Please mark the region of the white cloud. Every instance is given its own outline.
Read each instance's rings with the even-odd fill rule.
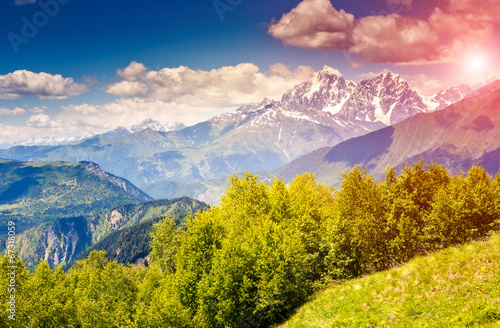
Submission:
[[[445,4],[444,8],[449,12],[454,13],[460,13],[473,16],[480,20],[484,21],[488,21],[492,23],[496,23],[500,22],[500,1],[496,0],[443,0]]]
[[[360,19],[352,33],[353,46],[348,50],[360,55],[361,59],[366,62],[411,62],[419,60],[433,61],[440,57],[440,50],[439,39],[436,32],[432,30],[428,23],[424,21],[396,14],[392,14],[387,16],[368,16]]]
[[[37,73],[25,70],[20,70],[4,75],[0,75],[0,100],[10,100],[22,98],[30,96],[38,96],[40,99],[61,100],[80,95],[87,91],[87,86],[75,83],[72,78],[63,78],[60,74],[54,75],[48,74],[43,72]]]
[[[123,82],[116,83],[107,87],[106,90],[107,93],[123,97],[133,97],[146,96],[148,92],[148,88],[145,84],[141,82],[129,81],[121,81]]]
[[[0,115],[22,115],[26,113],[26,110],[23,108],[17,107],[13,109],[5,108],[6,107],[1,107],[0,110]]]
[[[464,53],[489,44],[493,39],[494,24],[500,23],[500,0],[444,0],[440,2],[441,6],[434,9],[429,17],[424,20],[395,13],[386,16],[380,15],[365,16],[355,20],[352,14],[334,8],[330,0],[304,0],[288,13],[284,14],[279,21],[273,21],[268,29],[268,33],[285,44],[309,50],[335,50],[346,51],[359,57],[363,62],[415,63],[455,62],[462,60]],[[412,0],[385,0],[389,6],[404,6],[411,10]],[[353,66],[359,65],[359,60],[353,58]]]
[[[26,123],[27,126],[31,127],[44,128],[57,127],[58,123],[51,120],[49,116],[45,114],[37,114],[32,116],[31,116]]]
[[[350,35],[354,27],[355,17],[351,14],[347,13],[343,10],[337,11],[332,5],[329,0],[304,0],[288,13],[283,15],[281,19],[270,26],[268,32],[274,37],[281,40],[286,45],[296,46],[305,49],[317,49],[326,50],[330,49],[347,50],[351,47]]]
[[[125,80],[132,81],[137,81],[142,79],[147,71],[147,68],[142,63],[138,63],[134,61],[132,61],[130,65],[125,68],[125,69],[117,71],[118,75],[125,79]]]
[[[48,108],[45,106],[36,106],[38,107],[28,108],[17,107],[13,109],[2,107],[0,109],[0,115],[5,115],[9,116],[22,115],[28,113],[35,113],[40,114],[38,113],[42,113]]]
[[[243,63],[236,66],[227,66],[208,71],[200,70],[194,70],[184,66],[147,71],[144,65],[133,61],[129,66],[122,70],[118,70],[118,75],[125,79],[106,88],[108,93],[125,97],[134,97],[141,96],[151,100],[159,100],[165,102],[174,102],[194,107],[225,108],[236,107],[246,103],[259,101],[266,97],[274,99],[280,99],[283,92],[304,81],[310,77],[313,71],[310,67],[300,66],[292,72],[287,66],[280,63],[271,66],[268,72],[260,72],[260,68],[251,63]]]

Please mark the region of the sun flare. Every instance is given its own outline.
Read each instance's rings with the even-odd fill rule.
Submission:
[[[468,65],[471,70],[476,71],[480,71],[484,69],[485,67],[485,63],[484,58],[477,56],[478,57],[471,58],[469,61]]]

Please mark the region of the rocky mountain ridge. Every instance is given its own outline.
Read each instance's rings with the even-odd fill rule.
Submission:
[[[236,111],[215,116],[208,120],[176,131],[165,131],[155,120],[148,120],[132,133],[129,129],[119,128],[102,135],[94,136],[74,145],[65,145],[50,147],[14,147],[7,150],[0,150],[0,158],[5,158],[29,161],[54,161],[58,160],[74,162],[85,161],[97,163],[107,172],[124,177],[156,198],[188,196],[208,202],[214,201],[213,194],[204,182],[213,179],[226,178],[234,172],[239,173],[244,170],[255,172],[274,170],[306,154],[322,147],[333,146],[343,141],[372,132],[416,114],[435,110],[439,105],[429,107],[401,76],[388,72],[380,74],[374,78],[356,83],[347,80],[335,69],[326,66],[321,70],[313,74],[310,80],[299,85],[284,93],[280,101],[265,99],[258,103],[241,106]],[[465,90],[458,96],[449,96],[450,92],[440,94],[441,103],[451,102],[465,94]]]

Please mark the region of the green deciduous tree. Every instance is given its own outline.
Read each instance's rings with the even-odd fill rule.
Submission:
[[[443,248],[451,245],[468,241],[481,236],[485,236],[487,232],[495,228],[500,215],[497,196],[496,184],[482,167],[472,167],[465,178],[463,174],[454,176],[447,188],[440,190],[437,194],[432,213],[428,216],[424,235],[428,243],[434,246],[434,248]]]
[[[59,327],[70,326],[75,323],[76,308],[72,290],[67,276],[62,269],[59,268],[54,271],[50,268],[47,262],[40,261],[35,270],[34,274],[31,275],[24,291],[27,301],[27,310],[29,314],[26,319],[21,319],[26,327]]]
[[[87,259],[79,261],[70,271],[71,279],[71,285],[74,291],[74,295],[76,302],[76,308],[77,314],[81,327],[133,327],[133,313],[134,305],[136,301],[137,289],[133,271],[126,267],[115,262],[108,262],[103,251],[92,251]]]
[[[176,223],[174,218],[167,218],[154,225],[153,230],[150,235],[150,246],[151,250],[150,255],[152,262],[156,263],[163,272],[170,273],[175,272],[175,258],[180,245],[180,240],[182,232],[181,228]]]

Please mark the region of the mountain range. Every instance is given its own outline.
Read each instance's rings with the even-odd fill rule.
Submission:
[[[115,252],[110,257],[126,261],[136,261],[147,254],[146,242],[137,249],[135,231],[145,238],[155,222],[164,215],[180,215],[206,208],[205,204],[189,198],[173,199],[180,196],[187,196],[214,203],[224,191],[228,175],[242,171],[259,172],[263,178],[281,177],[288,181],[305,172],[314,173],[319,181],[331,186],[339,186],[342,173],[356,165],[363,165],[377,178],[382,178],[388,165],[400,169],[419,160],[441,164],[455,172],[466,170],[472,165],[483,165],[490,174],[496,174],[500,166],[500,80],[478,89],[466,86],[458,86],[439,93],[431,99],[419,95],[399,76],[388,72],[356,84],[343,78],[338,71],[326,67],[310,80],[286,92],[280,101],[265,99],[261,103],[242,106],[234,112],[217,116],[193,126],[166,131],[154,119],[134,128],[120,128],[85,140],[75,145],[43,146],[20,146],[0,151],[0,157],[30,161],[0,160],[0,218],[19,221],[18,244],[21,256],[33,267],[41,257],[53,265],[69,265],[91,247]],[[153,201],[151,196],[172,199]],[[138,183],[144,192],[133,184]]]
[[[309,80],[284,93],[281,101],[265,99],[259,103],[242,106],[232,113],[222,114],[190,127],[179,126],[168,132],[157,122],[149,119],[139,126],[128,128],[119,128],[104,134],[95,136],[73,145],[39,146],[19,146],[0,151],[0,158],[16,159],[26,161],[66,161],[73,162],[88,161],[97,163],[105,170],[129,180],[155,198],[190,196],[206,202],[215,202],[224,187],[227,176],[245,170],[254,172],[271,171],[279,168],[302,156],[320,148],[336,145],[346,140],[378,130],[417,114],[431,112],[445,107],[461,99],[474,89],[470,87],[461,86],[446,90],[432,97],[422,97],[399,75],[387,72],[370,79],[365,79],[357,83],[347,80],[335,69],[326,66],[321,70],[313,74]]]
[[[351,169],[355,165],[363,165],[377,178],[382,178],[387,167],[403,168],[407,163],[410,165],[422,159],[427,164],[432,162],[440,164],[454,172],[465,171],[472,165],[482,165],[492,175],[498,174],[500,166],[500,80],[469,94],[466,98],[443,110],[425,114],[419,114],[393,125],[362,136],[345,141],[335,146],[322,148],[293,161],[273,172],[272,176],[279,176],[287,180],[293,179],[296,175],[306,172],[314,173],[318,180],[329,185],[338,185],[342,178],[339,173]]]

